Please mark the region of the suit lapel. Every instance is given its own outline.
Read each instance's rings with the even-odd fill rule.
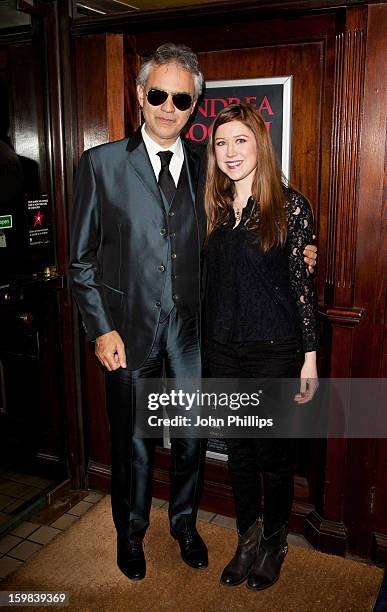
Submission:
[[[182,139],[188,177],[188,181],[192,199],[195,203],[196,197],[197,186],[198,178],[199,165],[200,161],[199,158],[186,143]]]
[[[128,157],[129,162],[137,175],[147,189],[156,201],[164,208],[160,191],[158,184],[141,135],[141,130],[140,127],[129,140],[127,145]]]
[[[150,161],[141,134],[141,128],[138,128],[127,144],[128,160],[134,171],[153,198],[165,212],[163,199]],[[206,223],[204,209],[202,188],[198,186],[199,181],[200,157],[184,140],[182,140],[187,172],[189,188],[195,208],[201,237],[205,234]]]

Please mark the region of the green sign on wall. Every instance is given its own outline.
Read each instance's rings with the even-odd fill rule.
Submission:
[[[5,229],[12,228],[12,215],[0,215],[0,230]]]

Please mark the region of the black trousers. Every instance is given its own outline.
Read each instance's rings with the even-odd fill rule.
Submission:
[[[266,536],[273,533],[289,520],[293,499],[293,474],[291,456],[291,441],[287,439],[255,438],[254,439],[227,439],[229,473],[234,495],[238,530],[241,535],[260,517],[261,499],[261,477],[263,481],[264,497],[264,527]],[[204,375],[213,378],[258,378],[263,379],[299,377],[303,359],[303,354],[300,342],[296,339],[273,341],[239,343],[235,342],[224,344],[208,338],[205,346]]]
[[[119,369],[112,372],[106,372],[106,396],[111,438],[111,495],[113,519],[119,539],[129,539],[133,533],[144,533],[148,526],[152,495],[152,484],[154,455],[156,440],[140,438],[135,435],[134,428],[136,416],[135,397],[135,381],[142,378],[192,378],[201,376],[201,364],[197,316],[183,321],[174,308],[168,317],[159,324],[154,344],[146,362],[137,370]],[[169,509],[170,527],[176,533],[185,529],[187,521],[192,525],[196,522],[199,497],[202,485],[205,447],[202,439],[180,439],[172,438],[171,443],[171,471],[170,475],[171,487]]]

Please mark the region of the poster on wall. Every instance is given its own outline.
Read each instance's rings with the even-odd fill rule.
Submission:
[[[292,76],[207,81],[204,95],[201,99],[193,119],[189,125],[184,137],[195,142],[206,144],[211,133],[213,122],[218,112],[229,104],[242,102],[250,105],[260,112],[265,122],[284,175],[288,180],[290,168],[291,103]]]
[[[42,195],[36,199],[27,199],[27,212],[28,234],[28,247],[34,247],[48,244],[51,242],[50,229],[49,200],[48,195]]]
[[[185,138],[197,143],[206,144],[211,133],[214,120],[218,112],[230,104],[243,102],[250,105],[258,111],[262,116],[272,140],[274,148],[285,178],[289,180],[290,168],[291,124],[291,112],[292,76],[259,78],[222,80],[207,81],[204,94],[186,131]],[[209,438],[207,448],[207,457],[213,458],[224,461],[227,459],[227,450],[224,440],[215,438]],[[170,446],[168,434],[165,435],[164,444]]]

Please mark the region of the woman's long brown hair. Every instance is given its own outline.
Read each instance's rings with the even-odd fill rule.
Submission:
[[[218,227],[227,221],[229,215],[233,213],[233,202],[235,195],[235,188],[234,181],[221,171],[217,164],[215,154],[215,143],[216,131],[221,125],[234,121],[239,121],[252,131],[256,139],[258,151],[258,164],[253,181],[252,194],[254,200],[251,220],[248,225],[248,229],[252,231],[259,228],[261,233],[260,245],[264,252],[285,242],[287,233],[287,225],[286,221],[284,184],[280,167],[275,154],[272,143],[262,116],[250,106],[241,103],[232,104],[220,111],[213,124],[213,130],[208,145],[208,163],[205,193],[205,205],[207,217],[207,238]]]

